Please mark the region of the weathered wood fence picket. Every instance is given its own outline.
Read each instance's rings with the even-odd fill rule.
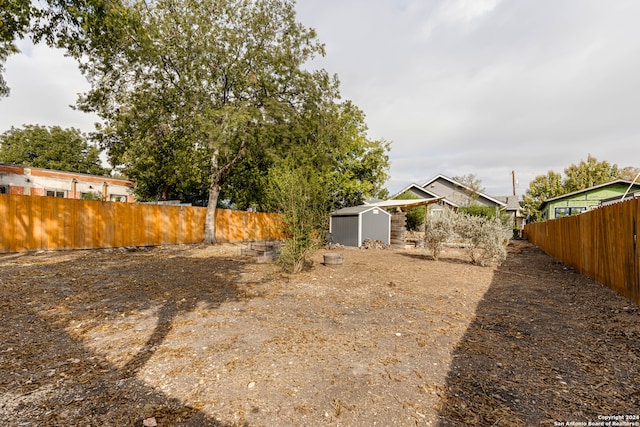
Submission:
[[[83,249],[134,246],[151,246],[167,244],[200,243],[204,238],[204,224],[206,208],[182,206],[138,204],[67,199],[62,198],[0,194],[0,253],[39,250]],[[282,237],[279,225],[280,215],[269,213],[249,212],[218,209],[216,213],[216,237],[219,242],[234,242],[278,239]]]
[[[577,215],[536,223],[527,224],[524,231],[526,238],[532,243],[539,246],[547,253],[579,271],[640,304],[640,254],[637,243],[637,235],[640,230],[640,199],[634,199],[599,208]]]

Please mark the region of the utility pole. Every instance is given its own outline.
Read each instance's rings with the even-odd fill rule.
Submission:
[[[512,170],[512,181],[513,195],[516,196],[516,184],[515,175],[515,171]]]

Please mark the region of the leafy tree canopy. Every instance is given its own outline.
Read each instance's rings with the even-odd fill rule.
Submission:
[[[205,241],[214,242],[215,208],[221,195],[245,205],[262,204],[264,190],[249,193],[268,182],[266,171],[289,156],[303,165],[315,165],[333,198],[347,203],[380,191],[386,176],[388,142],[367,140],[362,112],[349,102],[339,103],[338,81],[323,70],[310,72],[301,66],[315,56],[324,54],[324,46],[316,40],[315,32],[296,22],[294,2],[290,0],[187,0],[132,1],[126,6],[105,0],[88,15],[80,9],[58,14],[71,25],[49,32],[82,63],[81,69],[90,80],[91,90],[80,99],[82,110],[98,112],[105,124],[98,132],[99,141],[108,149],[110,161],[124,173],[138,182],[138,189],[143,198],[188,197],[197,198],[206,195],[209,209],[205,223]]]
[[[32,12],[30,0],[0,0],[0,97],[9,95],[9,89],[4,78],[4,63],[9,55],[19,51],[16,45],[16,39],[24,37],[28,30]]]
[[[56,126],[47,128],[43,126],[33,125],[28,125],[21,129],[13,128],[0,135],[0,162],[19,165],[98,175],[106,175],[109,171],[101,166],[100,152],[96,147],[89,144],[85,136],[78,130],[73,128],[65,129]]]
[[[467,187],[472,190],[475,194],[484,192],[485,190],[482,184],[480,179],[474,174],[469,173],[465,175],[457,176],[452,177],[453,180]]]
[[[20,52],[15,41],[29,36],[33,42],[37,43],[44,39],[49,45],[65,48],[78,59],[86,50],[86,43],[90,41],[103,44],[113,37],[113,30],[120,27],[114,24],[116,16],[120,15],[125,8],[118,0],[44,0],[40,1],[22,0],[0,0],[0,97],[9,96],[9,89],[4,78],[4,64],[9,55]],[[91,38],[86,38],[82,34],[91,34]]]
[[[582,160],[577,164],[569,165],[564,171],[564,175],[550,170],[546,175],[537,176],[530,184],[525,193],[522,205],[526,216],[532,221],[541,220],[541,213],[539,209],[544,200],[581,190],[597,185],[607,183],[619,179],[634,179],[633,177],[629,178],[635,171],[637,175],[638,168],[626,167],[620,170],[617,165],[604,161],[599,161],[589,153],[586,161]]]

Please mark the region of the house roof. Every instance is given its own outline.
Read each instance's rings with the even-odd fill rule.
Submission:
[[[509,195],[511,196],[500,196],[494,197],[498,200],[502,201],[506,206],[507,210],[519,210],[520,206],[518,197],[514,195]]]
[[[598,189],[617,184],[625,184],[631,187],[635,186],[640,190],[640,184],[632,183],[634,182],[627,180],[620,179],[609,182],[597,185],[584,189],[565,194],[544,200],[541,205],[544,205],[554,201],[584,193],[590,191]]]
[[[449,182],[470,192],[475,193],[479,196],[491,201],[501,206],[506,207],[507,205],[506,203],[499,200],[484,193],[476,191],[470,187],[456,181],[442,174],[439,174],[434,177],[423,184],[422,187],[424,190],[430,184],[438,180],[439,179],[443,179]]]

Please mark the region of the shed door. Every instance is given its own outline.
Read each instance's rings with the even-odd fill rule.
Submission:
[[[367,238],[381,241],[387,244],[390,244],[390,216],[385,212],[380,209],[374,209],[364,213],[362,216],[362,223],[361,238],[360,245]]]
[[[358,247],[358,216],[336,216],[331,218],[331,234],[333,242],[341,245],[354,247]]]

